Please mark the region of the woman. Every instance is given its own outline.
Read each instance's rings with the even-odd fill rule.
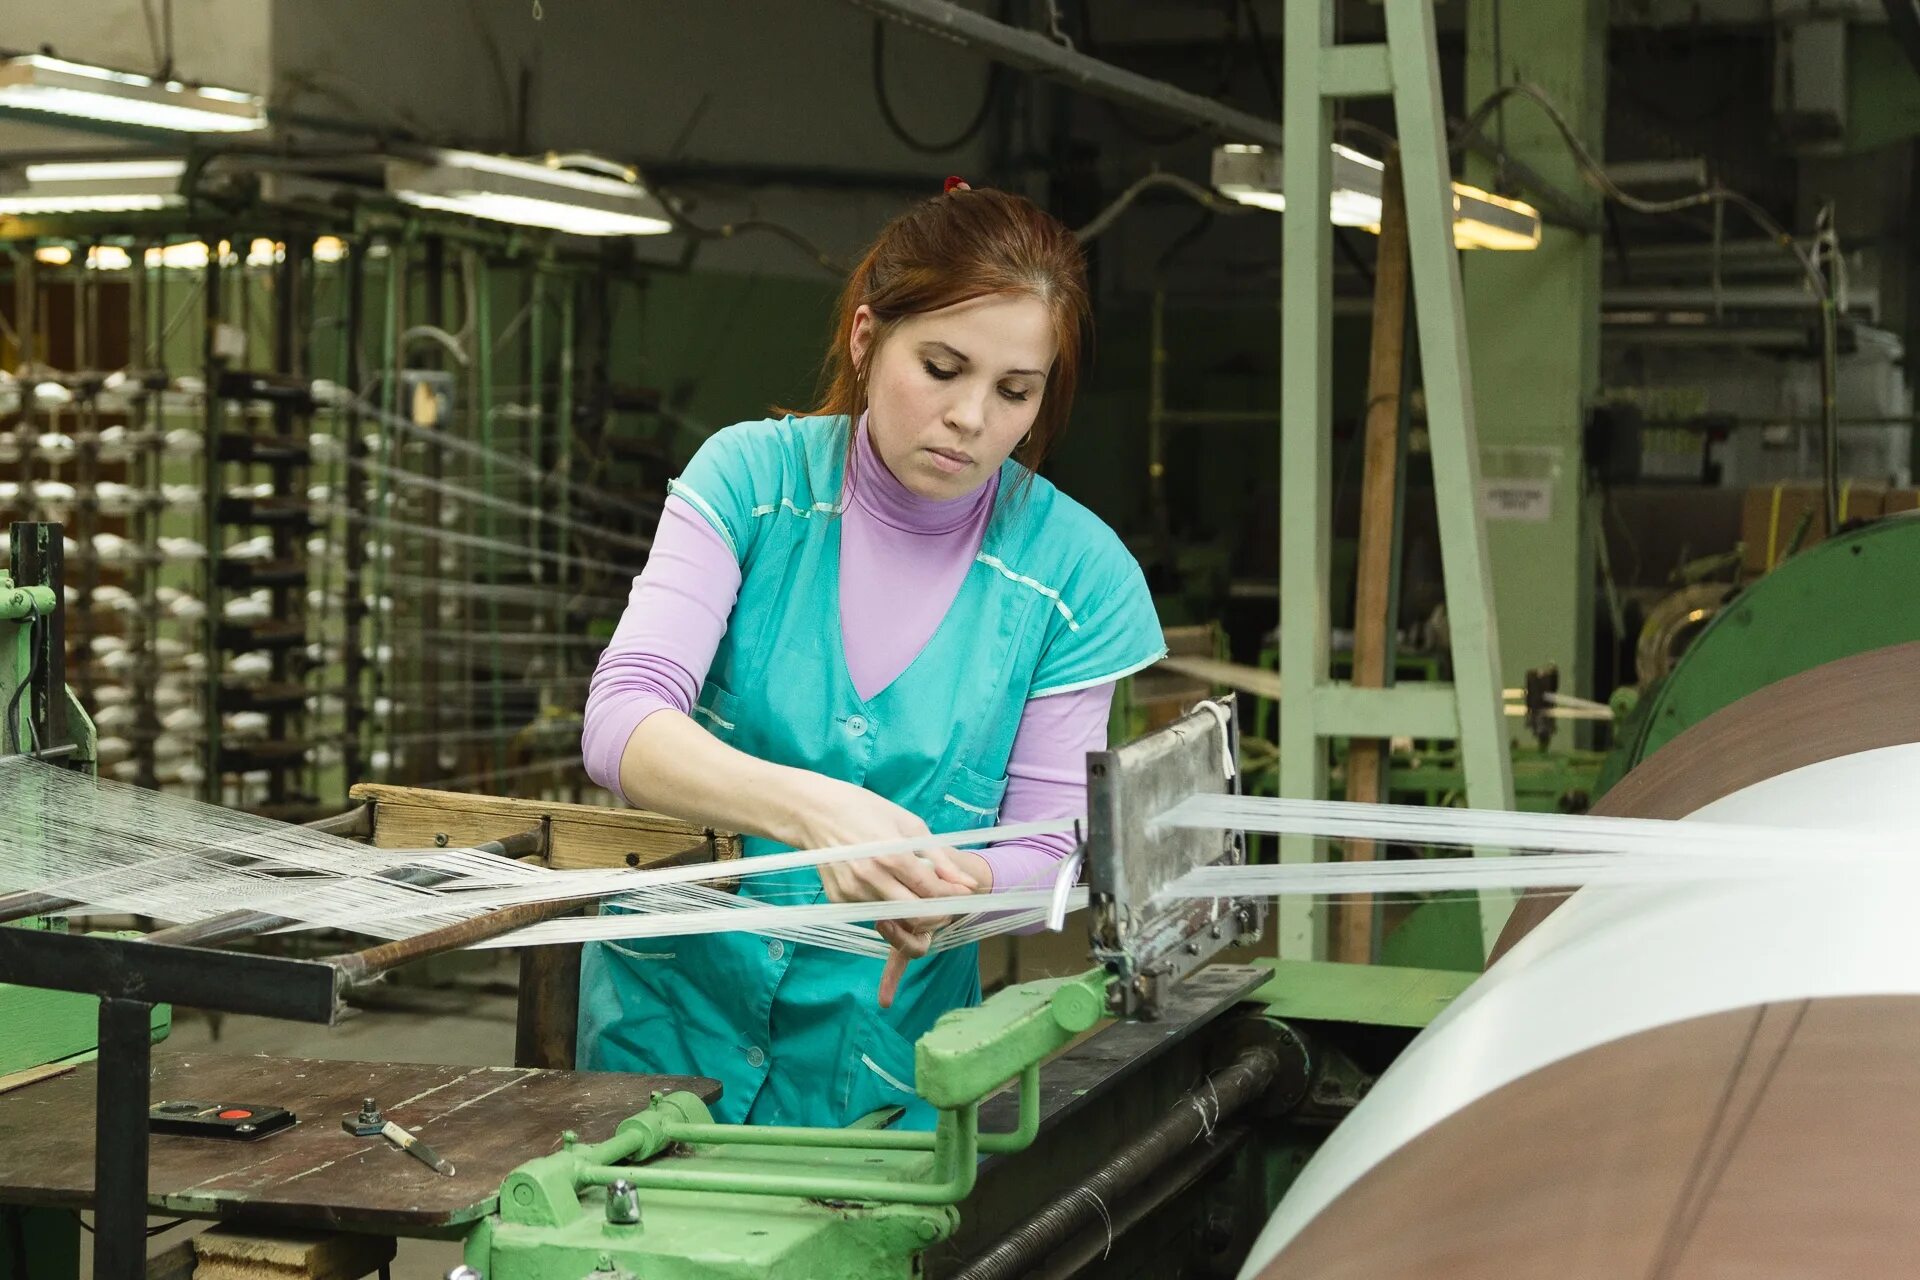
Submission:
[[[590,776],[640,806],[746,834],[746,856],[1085,813],[1084,753],[1105,746],[1113,684],[1166,652],[1142,573],[1110,528],[1033,473],[1069,417],[1087,302],[1083,256],[1069,231],[1024,198],[962,185],[905,213],[884,230],[848,281],[838,311],[823,404],[810,415],[734,425],[711,436],[672,486],[650,554],[613,641],[601,658],[586,708],[583,750]],[[725,1086],[715,1114],[729,1122],[843,1126],[886,1107],[905,1108],[904,1125],[930,1127],[934,1116],[912,1093],[913,1043],[944,1011],[979,1001],[976,947],[925,955],[929,923],[882,923],[894,954],[886,961],[738,933],[588,946],[582,965],[580,1060],[590,1068],[709,1075]],[[878,901],[951,896],[1045,884],[1070,841],[1059,837],[1000,843],[980,852],[939,850],[746,879],[741,894],[780,903]]]

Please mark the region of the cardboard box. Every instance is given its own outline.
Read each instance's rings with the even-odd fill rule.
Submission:
[[[1799,542],[1799,550],[1808,548],[1828,536],[1823,485],[1813,482],[1792,481],[1750,488],[1743,495],[1741,537],[1744,547],[1743,568],[1750,577],[1764,574],[1784,560],[1803,517],[1808,519],[1808,529]],[[1841,525],[1881,516],[1886,508],[1887,491],[1881,486],[1855,481],[1842,481],[1839,510]]]

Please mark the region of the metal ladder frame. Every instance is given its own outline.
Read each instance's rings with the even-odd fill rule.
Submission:
[[[1285,31],[1284,179],[1289,215],[1283,225],[1282,358],[1285,397],[1282,412],[1280,793],[1293,798],[1325,798],[1328,786],[1327,738],[1408,736],[1457,739],[1471,807],[1512,809],[1514,795],[1486,535],[1479,516],[1480,470],[1458,257],[1453,241],[1453,194],[1431,0],[1385,0],[1386,43],[1335,45],[1332,0],[1288,0]],[[1331,533],[1331,159],[1333,104],[1346,98],[1391,96],[1400,136],[1414,293],[1455,681],[1363,690],[1329,679],[1329,572]],[[1282,956],[1306,959],[1324,956],[1327,912],[1322,904],[1288,898],[1279,904],[1278,941]],[[1510,891],[1482,891],[1479,904],[1483,951],[1492,946],[1513,906]],[[1324,855],[1310,837],[1288,837],[1281,842],[1282,861],[1308,861]]]

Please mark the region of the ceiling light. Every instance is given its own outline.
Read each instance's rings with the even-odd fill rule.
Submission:
[[[155,210],[184,204],[180,188],[186,165],[183,159],[28,164],[21,168],[0,169],[0,215],[20,216],[42,214]]]
[[[1523,250],[1538,247],[1541,234],[1540,215],[1529,205],[1456,182],[1452,186],[1455,215],[1454,238],[1457,249]],[[1285,211],[1281,154],[1254,145],[1230,144],[1215,148],[1213,156],[1213,186],[1241,203],[1276,211]],[[1383,162],[1335,143],[1332,157],[1330,214],[1333,225],[1359,227],[1378,234],[1380,222]]]
[[[419,159],[392,159],[385,164],[388,192],[407,204],[503,222],[595,236],[644,235],[665,233],[673,229],[662,204],[640,184],[523,161],[462,151],[434,150]]]
[[[208,247],[204,242],[191,241],[168,245],[161,248],[149,248],[145,254],[145,266],[178,269],[202,269],[207,267],[210,255]]]
[[[74,117],[184,132],[244,132],[262,129],[267,123],[263,100],[259,96],[225,89],[186,85],[40,55],[24,55],[0,61],[0,106]]]

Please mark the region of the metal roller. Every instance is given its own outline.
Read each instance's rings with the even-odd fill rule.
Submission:
[[[1247,1280],[1416,1275],[1442,1280],[1504,1276],[1697,1278],[1913,1275],[1920,1250],[1920,1166],[1910,1156],[1920,1138],[1920,949],[1911,944],[1920,861],[1831,880],[1597,890],[1532,902],[1510,927],[1498,962],[1412,1044],[1307,1167],[1258,1240],[1241,1274]],[[1624,816],[1687,817],[1778,826],[1909,825],[1920,805],[1920,644],[1905,644],[1832,662],[1758,691],[1689,729],[1623,779],[1598,811]]]

